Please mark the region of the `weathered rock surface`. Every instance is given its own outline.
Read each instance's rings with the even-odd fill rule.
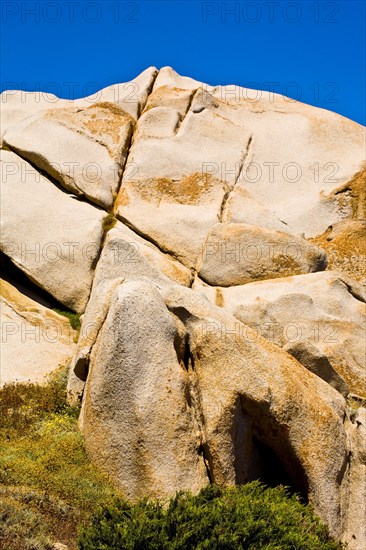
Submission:
[[[72,103],[81,108],[102,102],[113,103],[124,111],[132,116],[136,120],[139,116],[146,103],[148,96],[158,72],[155,67],[149,67],[131,81],[124,83],[113,84],[87,97],[76,100]]]
[[[325,269],[326,265],[325,253],[318,247],[309,244],[305,239],[284,233],[244,224],[236,223],[224,223],[215,225],[208,235],[204,245],[201,264],[198,269],[198,274],[205,282],[215,286],[223,286],[240,285],[254,280],[271,278],[292,274],[312,272]]]
[[[366,392],[364,257],[366,198],[364,128],[340,116],[275,94],[231,86],[209,86],[165,68],[149,68],[130,83],[115,84],[91,96],[73,101],[12,91],[3,93],[1,104],[5,122],[2,147],[13,150],[4,151],[2,195],[3,225],[1,250],[31,280],[68,307],[83,314],[80,335],[71,364],[68,388],[71,401],[82,400],[81,425],[90,454],[132,499],[144,495],[169,495],[180,489],[197,490],[210,481],[231,484],[259,478],[269,483],[287,483],[308,496],[335,536],[348,543],[351,550],[363,550],[366,545],[365,494],[366,481],[364,400]],[[12,310],[7,301],[5,312],[17,331],[4,344],[7,361],[16,353],[27,362],[27,376],[37,379],[37,351],[29,358],[31,343],[19,341],[20,317],[33,329],[49,317],[48,309],[31,318],[28,306]],[[45,347],[46,371],[70,352],[69,341]]]
[[[14,287],[0,278],[1,349],[0,386],[12,382],[43,382],[46,375],[54,371],[57,367],[69,364],[75,349],[74,341],[77,335],[66,318],[30,299],[22,294]]]
[[[266,477],[265,465],[260,473],[256,440],[269,447],[282,463],[285,470],[301,491],[308,491],[317,510],[331,525],[335,534],[339,528],[340,489],[338,480],[347,457],[347,440],[343,422],[345,402],[340,394],[285,353],[263,339],[253,343],[247,336],[253,332],[228,314],[181,286],[164,287],[160,293],[153,285],[138,281],[121,284],[114,290],[107,315],[91,353],[89,372],[83,400],[82,426],[89,450],[101,466],[112,475],[132,498],[147,494],[168,494],[179,488],[190,486],[196,489],[210,479],[220,483],[243,483],[259,474]],[[321,463],[314,458],[322,456]]]
[[[138,121],[135,139],[129,155],[130,171],[123,177],[121,189],[116,204],[117,217],[126,221],[138,231],[147,236],[165,250],[174,254],[188,267],[194,267],[202,253],[202,246],[212,226],[220,220],[222,204],[230,189],[234,185],[245,157],[250,135],[244,127],[240,127],[206,110],[196,113],[190,110],[182,117],[179,112],[169,107],[153,107],[146,111]],[[236,168],[221,174],[213,174],[224,161],[231,163]]]
[[[304,340],[299,342],[288,342],[283,348],[283,350],[289,353],[310,371],[317,375],[338,391],[346,398],[349,393],[349,388],[341,376],[334,369],[327,356],[323,353],[315,346],[308,341]]]
[[[92,280],[93,266],[99,254],[103,232],[102,223],[105,213],[62,192],[30,165],[12,152],[1,151],[1,173],[2,177],[1,188],[1,236],[0,249],[33,281],[46,290],[66,306],[75,311],[82,312],[85,308],[89,296]]]
[[[114,197],[117,192],[131,137],[134,123],[132,117],[112,103],[97,103],[84,109],[73,107],[51,109],[27,118],[8,130],[4,138],[4,144],[53,178],[68,190],[78,195],[84,196],[106,209],[112,208]],[[50,137],[44,139],[45,134]]]
[[[333,272],[323,272],[252,283],[242,286],[212,289],[207,286],[201,288],[212,300],[223,307],[241,321],[254,329],[260,335],[281,347],[291,344],[308,342],[327,357],[332,367],[347,384],[353,393],[366,397],[366,357],[365,338],[366,316],[366,297],[362,287],[344,276]]]
[[[350,548],[354,548],[360,550],[366,546],[366,536],[364,527],[366,514],[366,408],[361,405],[353,415],[353,419],[347,419],[346,426],[350,443],[350,453],[348,471],[342,489],[342,539]],[[357,494],[357,498],[353,497]]]
[[[105,320],[112,294],[116,287],[123,282],[134,281],[153,281],[161,287],[166,286],[170,289],[174,281],[185,286],[190,286],[192,279],[191,273],[174,259],[160,252],[154,245],[145,241],[129,229],[119,222],[108,232],[104,245],[95,273],[90,299],[84,315],[76,352],[74,356],[69,380],[68,389],[71,401],[76,402],[82,394],[90,360],[90,354],[99,332]]]
[[[22,120],[39,112],[45,111],[52,108],[65,107],[70,104],[69,100],[63,100],[53,94],[37,92],[27,92],[15,90],[8,90],[0,93],[1,123],[1,139],[8,128],[18,123]]]
[[[354,279],[364,285],[366,284],[366,215],[364,214],[362,219],[352,219],[343,221],[329,227],[325,233],[312,240],[313,243],[319,246],[326,251],[328,264],[329,269],[341,272],[345,275]],[[366,193],[366,177],[363,182]]]
[[[83,430],[89,450],[106,471],[112,475],[129,497],[136,498],[149,494],[154,496],[169,495],[178,489],[191,489],[196,491],[207,483],[206,467],[198,452],[197,433],[198,428],[194,408],[187,403],[188,391],[188,375],[179,363],[176,349],[184,335],[175,322],[157,291],[149,285],[131,282],[119,286],[113,295],[107,316],[93,349],[83,405]]]

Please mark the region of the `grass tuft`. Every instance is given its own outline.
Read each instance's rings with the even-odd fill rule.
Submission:
[[[102,224],[102,228],[105,233],[107,232],[115,226],[117,222],[117,220],[115,216],[113,214],[109,213],[103,220]]]
[[[71,326],[74,330],[79,331],[81,326],[80,318],[80,314],[67,310],[62,310],[54,308],[53,311],[60,315],[64,316],[65,317],[69,320]]]

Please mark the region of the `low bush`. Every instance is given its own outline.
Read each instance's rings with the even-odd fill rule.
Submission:
[[[91,525],[82,529],[79,538],[79,550],[238,550],[242,549],[255,550],[335,550],[341,547],[330,539],[327,528],[314,516],[310,507],[301,503],[297,495],[290,495],[284,487],[267,488],[258,482],[253,482],[240,487],[223,489],[213,485],[203,489],[197,496],[185,493],[180,493],[165,504],[159,501],[143,500],[134,505],[120,499],[112,506],[106,506],[96,514]]]
[[[29,384],[7,384],[0,391],[0,547],[9,550],[46,550],[50,541],[60,541],[68,544],[71,549],[76,547],[77,527],[88,522],[91,515],[104,502],[113,502],[115,493],[109,481],[90,463],[85,450],[83,438],[77,427],[78,408],[68,406],[66,402],[66,388],[67,372],[61,368],[45,385]]]

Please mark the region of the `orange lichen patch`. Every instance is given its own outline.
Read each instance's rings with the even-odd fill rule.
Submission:
[[[294,275],[303,273],[303,269],[297,260],[292,257],[284,254],[280,254],[273,257],[273,263],[276,268],[276,270],[282,277],[286,274],[290,275]]]
[[[220,288],[216,288],[215,297],[215,302],[218,307],[224,307],[224,298],[222,290]]]
[[[130,204],[130,199],[126,190],[123,186],[122,186],[119,192],[117,200],[115,205],[115,209],[116,209],[120,206],[129,206]]]
[[[119,149],[121,145],[124,146],[131,136],[134,123],[133,118],[116,104],[105,102],[100,102],[81,109],[73,107],[58,109],[51,109],[45,113],[45,117],[74,130],[78,132],[83,133],[97,140],[107,147],[112,157],[119,159]]]
[[[350,197],[353,214],[354,219],[362,220],[366,220],[366,168],[357,173],[351,180],[334,191],[333,194],[339,198],[341,198],[344,193],[348,194]]]
[[[327,253],[328,265],[328,269],[342,272],[356,280],[364,283],[366,279],[366,221],[358,220],[346,220],[348,221],[338,223],[333,227],[328,228],[326,232],[319,236],[310,240],[312,243],[320,245]]]
[[[110,102],[98,102],[87,107],[87,109],[94,109],[96,108],[101,109],[105,109],[114,114],[118,116],[123,116],[130,120],[132,122],[134,121],[133,117],[128,113],[125,111],[118,105],[114,103]]]
[[[365,378],[357,374],[354,369],[351,369],[346,361],[342,361],[338,360],[338,361],[332,363],[335,370],[346,382],[351,392],[356,394],[363,398],[366,398],[366,391]]]
[[[116,106],[112,104],[104,103],[99,103],[87,108],[87,109],[77,114],[77,119],[83,129],[88,131],[94,136],[106,142],[106,146],[111,143],[115,145],[119,145],[126,135],[126,126],[132,130],[133,122],[132,117]]]
[[[165,202],[176,203],[187,205],[198,205],[206,201],[208,195],[214,196],[221,191],[224,193],[227,187],[225,183],[215,178],[211,174],[194,173],[179,180],[175,180],[168,178],[154,178],[129,182],[129,187],[132,187],[142,200],[158,204],[163,201]],[[126,205],[126,193],[120,193],[117,203]]]
[[[187,109],[194,91],[177,88],[173,87],[165,86],[161,86],[150,95],[148,99],[147,103],[144,109],[144,112],[156,107],[167,107],[181,111],[186,111]]]

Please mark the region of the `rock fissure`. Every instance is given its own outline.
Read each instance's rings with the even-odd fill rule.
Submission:
[[[121,188],[125,171],[128,164],[128,159],[132,145],[133,141],[134,134],[137,126],[138,121],[141,115],[151,93],[153,86],[158,74],[158,71],[154,76],[149,88],[145,102],[143,106],[139,108],[137,119],[133,124],[127,141],[125,147],[124,151],[120,153],[125,156],[125,160],[122,167],[121,164],[121,172],[115,196],[109,214],[113,216],[117,221],[116,212],[116,205],[119,192]],[[104,229],[100,248],[97,256],[93,265],[93,282],[94,280],[95,272],[104,247],[107,235],[111,227],[110,228]]]
[[[194,356],[191,350],[190,341],[190,334],[187,325],[194,317],[188,310],[183,307],[177,307],[167,306],[167,309],[181,321],[185,327],[186,331],[184,335],[183,353],[181,359],[178,354],[178,360],[183,362],[184,368],[188,375],[187,392],[186,398],[189,407],[193,409],[195,419],[198,429],[196,435],[196,448],[198,453],[202,458],[209,483],[213,484],[212,461],[205,428],[205,420],[199,383],[195,367]]]
[[[233,184],[227,191],[224,195],[223,198],[218,216],[219,221],[222,222],[226,221],[225,217],[226,213],[227,203],[229,199],[231,194],[234,190],[239,181],[241,175],[245,165],[246,160],[248,157],[250,148],[253,138],[253,134],[251,134],[248,139],[247,145],[242,154],[242,158],[241,158],[239,166],[237,175]]]
[[[195,371],[194,358],[190,348],[189,337],[189,333],[187,333],[185,356],[187,361],[187,370],[189,377],[189,384],[188,386],[191,404],[194,411],[195,419],[198,427],[197,440],[197,452],[202,458],[205,467],[208,480],[211,484],[215,481],[213,479],[212,466],[210,459],[210,452],[206,434],[204,414],[202,404],[202,397],[200,391],[197,375]]]
[[[82,202],[84,202],[102,211],[102,208],[94,203],[92,203],[88,200],[85,200],[88,198],[84,191],[82,191],[75,183],[75,187],[80,191],[80,195],[77,195],[72,191],[64,187],[53,177],[47,172],[46,168],[43,169],[38,166],[32,161],[24,155],[21,151],[14,147],[9,145],[4,136],[3,144],[6,146],[1,148],[4,150],[7,150],[13,153],[18,157],[30,165],[37,173],[45,178],[53,185],[58,189],[65,194]]]
[[[120,214],[118,216],[118,220],[128,227],[132,231],[137,235],[156,247],[159,251],[165,255],[169,256],[173,258],[181,265],[186,268],[191,269],[191,266],[182,264],[183,263],[172,250],[166,249],[161,246],[157,241],[150,236],[143,232],[139,229],[126,218]]]
[[[344,285],[345,285],[348,291],[354,298],[363,303],[366,303],[366,295],[362,287],[354,284],[347,282],[344,278],[338,280]]]
[[[197,90],[193,90],[189,98],[189,99],[186,110],[183,115],[180,119],[175,130],[175,135],[177,135],[189,112],[195,96],[196,96],[198,90],[196,89]]]

